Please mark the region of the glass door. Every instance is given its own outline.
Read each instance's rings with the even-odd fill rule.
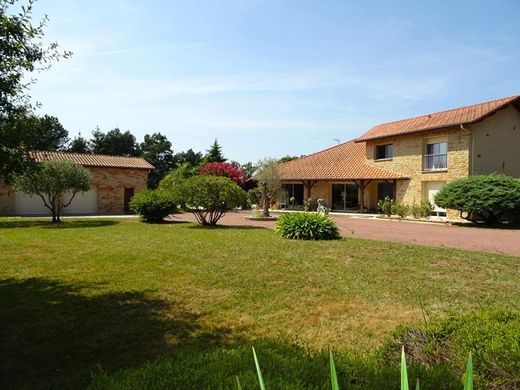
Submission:
[[[341,184],[332,184],[332,200],[331,205],[333,211],[345,211],[349,210],[352,211],[358,209],[358,188],[356,184],[350,183],[345,183]]]

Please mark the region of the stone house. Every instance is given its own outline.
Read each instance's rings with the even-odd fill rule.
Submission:
[[[138,157],[127,157],[107,155],[57,152],[47,152],[38,151],[32,155],[37,162],[48,160],[59,161],[69,161],[83,166],[91,171],[92,179],[92,187],[90,191],[77,194],[71,204],[63,210],[64,215],[99,214],[121,214],[129,212],[128,205],[129,201],[134,194],[147,187],[148,174],[154,167],[145,160]],[[49,215],[49,211],[39,197],[17,192],[7,183],[0,181],[0,215]]]
[[[332,211],[375,211],[378,201],[386,196],[408,205],[429,200],[434,206],[433,215],[454,218],[458,215],[450,210],[444,210],[434,205],[433,199],[442,186],[452,180],[474,174],[500,173],[520,178],[520,95],[511,97],[378,125],[369,130],[356,139],[280,165],[280,172],[285,190],[279,200],[279,207],[300,208],[307,198],[321,198]]]

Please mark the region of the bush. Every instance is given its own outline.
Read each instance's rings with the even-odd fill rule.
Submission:
[[[339,238],[339,230],[334,222],[329,216],[321,214],[295,212],[282,214],[277,221],[276,232],[285,238],[303,240],[331,240]]]
[[[177,203],[175,197],[172,193],[160,189],[154,190],[147,190],[149,189],[138,192],[130,201],[130,209],[141,217],[143,221],[148,222],[157,223],[162,222],[165,217],[176,211],[176,207]]]
[[[229,163],[221,162],[209,162],[202,166],[199,170],[198,175],[210,175],[228,177],[240,186],[244,185],[246,179],[246,175],[242,168],[236,167]]]
[[[435,203],[440,207],[458,210],[463,218],[467,219],[474,222],[482,222],[489,224],[500,222],[518,222],[518,216],[520,216],[520,180],[504,175],[480,175],[454,180],[443,187],[435,197]]]
[[[392,208],[395,203],[393,200],[388,197],[385,197],[384,200],[379,200],[377,204],[378,210],[380,212],[388,216],[392,216]]]
[[[410,207],[401,203],[396,203],[394,202],[391,208],[392,214],[394,214],[400,216],[401,218],[405,218],[409,215],[410,211]]]
[[[410,212],[414,218],[418,219],[419,218],[428,218],[430,215],[432,208],[431,204],[428,202],[421,202],[420,206],[414,203],[410,208]]]
[[[459,314],[453,314],[441,320],[433,321],[421,326],[410,326],[398,327],[389,341],[382,347],[381,352],[387,363],[397,362],[399,347],[404,345],[407,356],[411,356],[412,361],[428,368],[441,365],[445,365],[450,372],[458,377],[462,376],[468,353],[472,352],[475,383],[477,388],[504,389],[511,389],[520,387],[520,311],[496,310],[487,309]]]
[[[178,186],[179,199],[185,209],[194,214],[200,224],[205,225],[214,226],[218,221],[226,212],[241,206],[247,201],[247,195],[237,184],[227,177],[204,175],[202,176],[195,176],[187,179]]]

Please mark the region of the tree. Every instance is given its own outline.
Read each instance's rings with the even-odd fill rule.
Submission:
[[[207,226],[214,226],[225,213],[244,204],[246,200],[246,193],[235,183],[230,179],[225,177],[211,176],[206,175],[204,176],[194,176],[184,181],[177,189],[181,202],[186,210],[193,213],[200,224]]]
[[[41,117],[34,115],[29,115],[19,119],[17,125],[21,131],[26,131],[31,138],[30,144],[32,149],[37,150],[48,151],[65,150],[68,140],[68,132],[59,121],[59,119],[53,116],[45,115]]]
[[[27,167],[29,152],[32,148],[32,143],[31,135],[24,131],[20,131],[13,123],[29,114],[33,110],[27,92],[30,84],[34,83],[36,79],[28,79],[26,75],[38,71],[48,69],[53,62],[70,56],[72,52],[59,52],[57,43],[43,43],[44,29],[48,20],[46,16],[37,23],[33,23],[32,14],[34,0],[29,0],[25,5],[17,6],[18,0],[0,0],[0,175],[7,179],[15,172],[19,172]]]
[[[210,163],[207,163],[201,167],[199,171],[199,175],[207,175],[222,176],[227,177],[234,181],[237,184],[241,186],[245,183],[246,177],[244,172],[240,167],[236,167],[229,163],[223,163],[214,162]]]
[[[287,155],[279,159],[279,163],[283,163],[291,161],[300,158],[297,156],[293,156]]]
[[[168,141],[167,137],[159,133],[154,133],[151,135],[146,134],[143,141],[140,145],[141,156],[155,167],[155,169],[151,171],[148,177],[148,187],[155,188],[159,185],[160,180],[171,170],[174,164],[173,152],[171,148],[172,144]]]
[[[181,164],[177,164],[177,168],[170,171],[160,182],[158,188],[163,189],[169,191],[174,191],[175,188],[187,179],[195,175],[195,168],[190,165],[190,164],[186,162]]]
[[[92,133],[91,148],[93,153],[102,154],[106,154],[124,156],[138,156],[139,154],[138,147],[136,143],[136,138],[129,131],[123,132],[118,128],[111,130],[104,134],[98,127]]]
[[[494,175],[477,175],[455,180],[447,184],[439,191],[435,197],[435,204],[440,207],[458,210],[461,217],[474,222],[483,222],[486,224],[492,224],[498,222],[518,222],[520,215],[520,179],[516,179],[508,176],[492,174]]]
[[[78,136],[71,140],[71,141],[67,149],[68,152],[83,153],[89,153],[91,152],[88,141],[83,136],[82,138],[81,133]]]
[[[221,147],[218,143],[216,138],[214,142],[211,146],[207,151],[207,153],[204,159],[205,164],[206,163],[215,162],[221,162],[219,163],[226,162],[226,160],[222,153]]]
[[[60,222],[60,216],[62,209],[70,205],[78,192],[85,192],[89,190],[91,186],[91,176],[89,170],[79,165],[66,161],[45,161],[37,165],[36,169],[15,176],[14,185],[15,190],[24,192],[31,195],[36,195],[40,197],[45,205],[52,213],[52,223]]]
[[[281,189],[282,180],[278,172],[278,159],[267,158],[259,162],[259,168],[253,177],[258,183],[258,186],[261,196],[263,207],[263,214],[265,217],[269,217],[269,208],[272,201],[277,195]]]
[[[204,157],[203,157],[202,153],[198,152],[194,152],[193,149],[189,148],[186,152],[181,152],[174,155],[174,161],[178,164],[188,163],[191,167],[195,167],[201,164]]]

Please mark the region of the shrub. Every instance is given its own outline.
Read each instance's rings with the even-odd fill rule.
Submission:
[[[309,198],[308,198],[304,205],[304,210],[307,211],[317,211],[318,205],[318,204],[317,200],[316,200],[311,197]]]
[[[497,222],[517,222],[517,216],[520,215],[520,180],[504,175],[482,175],[478,176],[472,176],[455,180],[444,186],[435,197],[435,203],[440,207],[458,210],[463,218],[467,219],[474,222],[483,222],[487,224],[491,224]]]
[[[452,374],[461,377],[463,372],[468,353],[472,352],[473,358],[475,383],[477,388],[497,388],[511,389],[520,387],[520,312],[500,309],[488,309],[450,315],[442,320],[432,321],[422,326],[406,326],[398,327],[388,342],[382,347],[381,352],[386,361],[390,364],[398,359],[396,353],[403,344],[407,355],[411,357],[414,362],[428,368],[441,365],[445,365]]]
[[[286,238],[304,240],[331,240],[339,238],[339,230],[333,220],[327,215],[302,212],[298,212],[296,213],[286,213],[281,215],[277,221],[276,232]]]
[[[401,203],[395,203],[395,201],[392,205],[391,210],[392,214],[394,214],[399,216],[402,218],[404,218],[409,215],[410,211],[410,207]]]
[[[198,173],[200,175],[210,175],[227,177],[234,181],[237,184],[241,186],[244,185],[246,179],[246,175],[243,169],[236,167],[229,163],[221,162],[209,162],[201,167]]]
[[[235,183],[227,177],[204,175],[202,176],[195,176],[186,180],[178,186],[179,199],[185,209],[194,214],[198,222],[202,225],[214,226],[225,213],[235,208],[242,206],[246,201],[246,193]]]
[[[395,202],[391,199],[389,197],[385,197],[384,200],[379,200],[377,204],[378,210],[380,212],[388,216],[391,216],[392,212],[392,208]]]
[[[174,195],[170,192],[158,189],[154,190],[148,190],[148,189],[139,192],[132,198],[129,205],[131,210],[142,218],[143,221],[148,222],[157,223],[162,222],[165,217],[176,211],[176,207],[177,203]]]

